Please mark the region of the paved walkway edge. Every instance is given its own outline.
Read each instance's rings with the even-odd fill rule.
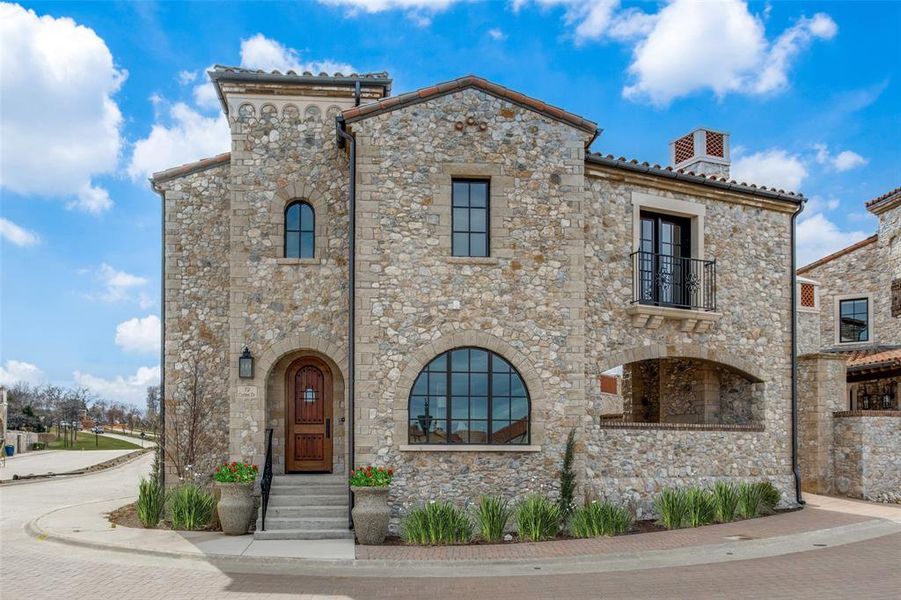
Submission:
[[[58,508],[32,520],[24,526],[26,532],[35,539],[106,551],[207,563],[229,572],[268,572],[276,574],[298,574],[298,570],[309,575],[384,577],[461,577],[507,575],[535,575],[536,571],[557,574],[594,573],[695,565],[778,556],[859,542],[901,532],[901,524],[881,519],[778,537],[642,552],[545,559],[463,560],[426,561],[420,560],[330,560],[196,553],[142,548],[103,543],[82,539],[77,536],[46,529],[40,524],[41,520],[53,514],[67,509],[117,500],[108,498],[101,500]],[[120,500],[133,500],[133,495]]]
[[[14,479],[0,480],[0,486],[24,485],[26,484],[43,482],[54,479],[81,477],[98,473],[110,469],[125,465],[149,453],[154,448],[145,448],[143,449],[138,449],[128,454],[113,458],[103,462],[90,465],[79,471],[49,474],[35,474],[26,479]],[[57,452],[55,450],[47,452]]]

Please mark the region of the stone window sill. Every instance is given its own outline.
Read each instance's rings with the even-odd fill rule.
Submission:
[[[448,263],[452,264],[467,265],[482,265],[491,266],[500,264],[498,258],[492,257],[467,257],[451,256],[447,258]]]
[[[669,430],[692,431],[722,431],[745,432],[761,432],[765,431],[765,427],[761,425],[699,424],[675,423],[631,422],[601,421],[599,425],[600,429],[624,429],[647,430]]]
[[[400,452],[530,452],[541,452],[541,445],[474,445],[452,444],[405,444],[400,446]]]
[[[855,411],[837,411],[832,413],[833,418],[860,417],[890,417],[901,418],[901,410],[859,410]]]
[[[321,265],[321,259],[317,258],[276,258],[276,264],[283,265]]]
[[[632,325],[639,328],[658,329],[664,320],[681,321],[681,331],[703,333],[708,331],[714,323],[722,317],[723,313],[640,304],[632,304],[626,309],[626,313],[631,317]]]

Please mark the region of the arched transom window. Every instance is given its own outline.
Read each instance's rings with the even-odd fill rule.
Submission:
[[[409,440],[411,444],[530,444],[530,399],[522,377],[504,358],[488,350],[470,347],[451,350],[438,355],[419,374],[412,388],[409,400]]]
[[[296,201],[289,204],[285,210],[285,226],[284,257],[289,258],[313,258],[315,254],[315,213],[313,207],[305,201]]]

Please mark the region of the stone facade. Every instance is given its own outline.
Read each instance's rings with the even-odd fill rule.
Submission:
[[[799,463],[802,480],[802,489],[814,493],[831,493],[835,491],[833,468],[834,447],[833,442],[833,413],[842,409],[845,403],[846,374],[845,357],[837,354],[809,354],[799,357],[798,372],[799,404]]]
[[[602,495],[632,503],[644,515],[663,486],[768,478],[792,501],[790,441],[790,218],[797,202],[752,190],[738,191],[605,165],[586,156],[592,128],[512,92],[475,85],[441,94],[430,88],[398,109],[366,113],[354,107],[353,87],[321,83],[308,87],[258,88],[247,82],[220,82],[232,132],[231,155],[204,170],[178,169],[155,176],[166,208],[166,412],[176,410],[190,357],[203,356],[205,381],[218,404],[215,425],[223,441],[216,458],[263,460],[266,428],[273,428],[274,471],[285,471],[285,368],[298,356],[316,356],[335,374],[334,472],[346,472],[350,449],[345,424],[353,421],[355,465],[392,465],[397,472],[390,494],[395,520],[413,505],[439,498],[469,505],[485,492],[517,497],[534,490],[556,494],[567,432],[577,429],[579,479]],[[468,345],[501,354],[522,376],[530,397],[530,441],[525,446],[425,447],[408,444],[410,390],[421,369],[440,353]],[[690,211],[699,257],[717,260],[717,310],[676,310],[655,321],[632,319],[632,253],[639,208],[650,202]],[[676,424],[601,420],[610,401],[600,390],[599,375],[615,367],[645,362],[668,374],[659,389],[661,408]],[[451,179],[476,178],[490,181],[490,253],[484,258],[451,257]],[[334,115],[345,114],[356,141],[356,391],[351,415],[347,394],[349,155],[336,146]],[[312,259],[283,259],[284,207],[295,198],[308,201],[316,210],[316,253]],[[238,378],[237,357],[246,344],[257,360],[254,379]],[[697,406],[683,394],[686,385],[706,400]],[[324,102],[329,106],[315,115],[301,107]],[[376,87],[364,89],[363,102],[378,100]]]
[[[835,487],[837,492],[854,497],[882,501],[889,500],[897,502],[901,497],[901,455],[898,451],[901,446],[901,411],[856,411],[836,413],[834,433],[835,457],[834,461]]]

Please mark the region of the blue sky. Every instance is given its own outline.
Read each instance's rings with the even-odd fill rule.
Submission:
[[[811,199],[798,233],[801,262],[829,253],[874,232],[875,220],[863,210],[863,202],[900,184],[901,130],[897,65],[901,56],[901,3],[834,2],[689,2],[631,3],[612,0],[516,0],[496,3],[453,0],[323,0],[303,3],[33,3],[0,5],[2,128],[0,132],[0,267],[0,384],[20,380],[84,385],[103,397],[142,404],[143,388],[158,379],[159,251],[159,200],[146,183],[147,173],[228,150],[227,130],[206,81],[205,68],[215,63],[284,69],[390,71],[395,94],[472,72],[592,119],[604,129],[593,150],[667,164],[668,141],[700,125],[731,132],[734,177],[799,190]]]

